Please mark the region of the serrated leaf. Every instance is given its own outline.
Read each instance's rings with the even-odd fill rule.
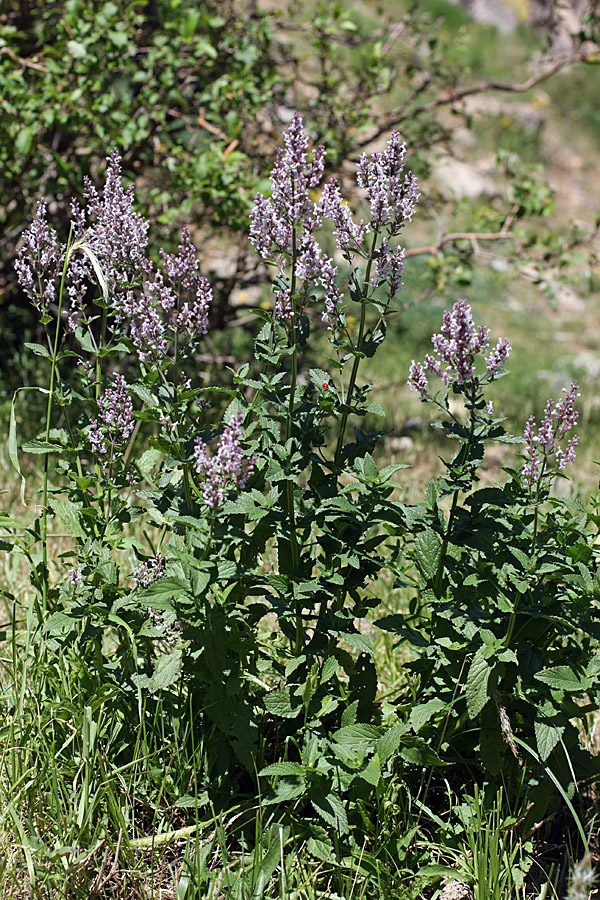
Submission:
[[[439,711],[446,708],[447,704],[439,698],[434,698],[424,703],[413,707],[409,716],[409,722],[415,732],[419,732],[424,725]]]
[[[379,471],[370,454],[366,452],[363,462],[363,473],[365,477],[369,479],[374,481],[379,480]]]
[[[63,446],[49,441],[33,440],[22,443],[21,447],[22,451],[29,454],[36,455],[51,453],[59,453],[63,451]]]
[[[341,728],[332,735],[332,739],[350,751],[360,751],[374,747],[381,736],[381,729],[376,726],[364,724],[348,725]]]
[[[480,647],[475,654],[468,671],[466,686],[466,693],[467,707],[469,718],[473,719],[479,714],[487,702],[488,698],[487,689],[491,668],[484,655],[485,647]]]
[[[394,754],[400,745],[409,728],[404,724],[399,724],[393,726],[383,734],[377,743],[376,748],[380,760],[384,762]]]
[[[355,649],[372,657],[374,656],[374,650],[372,640],[369,635],[361,634],[358,633],[354,634],[351,633],[343,635],[345,642]]]
[[[137,595],[140,602],[153,608],[162,609],[169,608],[163,604],[169,604],[171,600],[187,594],[189,587],[187,582],[179,578],[171,576],[167,576],[158,580],[144,589]]]
[[[591,685],[591,680],[585,676],[579,677],[575,671],[569,667],[564,665],[550,668],[535,674],[536,680],[541,681],[556,690],[560,690],[568,692],[576,692],[587,690]]]
[[[436,574],[440,559],[442,542],[440,536],[433,529],[427,528],[423,531],[418,533],[415,539],[415,560],[418,568],[426,581],[432,581]]]
[[[546,720],[541,719],[534,722],[534,728],[538,752],[542,761],[545,761],[549,756],[561,737],[565,727],[564,725],[559,726],[551,724]]]
[[[332,656],[327,658],[324,663],[322,668],[320,682],[322,684],[326,683],[337,671],[338,667],[338,662],[336,658]]]
[[[31,350],[34,354],[51,360],[52,356],[48,348],[38,343],[32,342],[27,342],[23,345],[28,349]]]
[[[375,787],[378,785],[381,779],[381,769],[375,760],[370,760],[365,768],[359,773],[359,777]]]
[[[54,612],[47,620],[44,626],[44,632],[51,636],[64,635],[73,630],[76,626],[78,620],[74,617],[62,612]]]
[[[153,693],[165,689],[175,683],[180,677],[182,661],[182,653],[181,649],[177,649],[170,653],[162,656],[161,655],[156,662],[153,674],[149,680],[148,685],[149,690]]]
[[[283,777],[265,796],[261,798],[261,802],[268,805],[273,804],[284,803],[290,800],[295,799],[303,795],[306,790],[306,784],[304,779],[293,778],[289,777]]]
[[[406,735],[403,740],[399,750],[400,754],[405,761],[412,765],[424,766],[428,767],[433,766],[442,766],[446,764],[443,761],[427,742],[421,738],[413,735]]]
[[[264,698],[265,709],[272,714],[284,718],[294,718],[299,714],[301,707],[299,704],[292,707],[290,699],[289,691],[282,689],[278,689],[270,692]]]
[[[307,852],[316,858],[324,861],[329,862],[333,853],[333,847],[331,843],[311,837],[307,842]]]
[[[341,801],[337,795],[332,792],[325,796],[318,788],[314,788],[309,791],[308,796],[316,811],[326,822],[337,830],[342,835],[348,833],[348,822],[345,809]]]
[[[82,525],[80,520],[81,510],[72,502],[52,497],[49,500],[49,505],[57,517],[69,533],[75,537],[86,537],[86,531]]]
[[[259,773],[260,776],[294,776],[304,778],[306,774],[306,770],[304,766],[298,763],[284,761],[274,763],[265,767]]]

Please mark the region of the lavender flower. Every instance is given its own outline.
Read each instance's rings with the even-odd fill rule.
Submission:
[[[474,381],[476,377],[476,356],[481,353],[483,355],[489,344],[490,330],[484,326],[475,327],[471,309],[466,300],[457,300],[451,312],[444,312],[441,332],[432,336],[435,354],[426,354],[424,366],[413,361],[409,373],[409,388],[418,390],[423,400],[427,399],[427,388],[428,384],[425,371],[438,375],[446,385],[451,383],[462,384]],[[511,348],[507,339],[500,339],[492,352],[484,360],[486,364],[486,373],[492,380],[503,370]]]
[[[566,435],[577,423],[579,414],[574,408],[575,399],[581,396],[578,390],[578,384],[575,380],[568,389],[563,389],[564,397],[555,404],[551,398],[547,402],[543,418],[536,432],[535,416],[531,416],[527,422],[524,431],[526,460],[521,471],[525,486],[529,489],[533,488],[548,472],[550,461],[553,456],[558,471],[563,471],[567,463],[572,464],[575,458],[575,449],[578,443],[578,436],[574,435],[567,441],[566,450],[559,444]]]
[[[134,569],[132,573],[132,580],[134,589],[139,587],[143,588],[147,587],[165,575],[166,561],[164,556],[159,553],[154,557],[138,564]]]
[[[55,297],[56,280],[60,273],[61,257],[56,231],[48,224],[45,200],[39,200],[36,215],[29,229],[24,232],[22,245],[15,263],[15,268],[20,285],[38,310],[43,316],[47,315],[49,308]]]
[[[126,381],[122,375],[115,375],[113,381],[114,387],[107,389],[101,397],[98,404],[98,418],[92,420],[88,429],[88,438],[95,453],[100,456],[109,456],[110,461],[114,458],[115,450],[122,447],[129,439],[134,427],[133,406]]]
[[[288,131],[284,136],[285,149],[278,151],[271,177],[272,193],[270,199],[258,194],[251,214],[250,241],[264,260],[276,265],[283,280],[295,254],[297,259],[296,276],[302,280],[305,296],[312,286],[325,292],[325,310],[323,320],[331,331],[335,326],[341,295],[335,284],[337,269],[331,258],[324,253],[314,237],[314,231],[322,223],[323,205],[312,203],[309,192],[320,184],[323,172],[325,151],[319,146],[308,160],[308,138],[304,131],[301,116],[295,113]],[[294,300],[289,289],[278,289],[275,310],[276,316],[285,323],[294,318]],[[332,191],[329,206],[334,203]],[[350,227],[345,217],[346,228]]]
[[[139,292],[132,290],[117,293],[115,299],[115,307],[117,314],[117,321],[128,325],[131,339],[139,357],[142,362],[148,362],[161,356],[166,352],[168,344],[166,333],[166,326],[154,300],[152,290]]]
[[[385,226],[391,235],[396,235],[406,223],[411,221],[419,197],[416,179],[411,172],[405,172],[404,162],[406,153],[406,145],[400,142],[399,132],[393,131],[385,151],[373,153],[370,157],[364,154],[360,158],[357,178],[359,186],[367,192],[371,211],[371,226],[377,230]]]
[[[207,279],[199,274],[199,264],[188,228],[182,230],[182,242],[177,255],[161,251],[171,292],[168,296],[174,298],[174,305],[177,311],[174,324],[176,328],[187,330],[193,337],[207,332],[209,307],[212,300],[212,289]],[[169,308],[163,296],[160,301],[164,309]]]
[[[102,198],[98,193],[90,178],[85,178],[85,196],[87,200],[86,217],[94,220],[86,232],[88,243],[100,261],[106,278],[112,290],[116,284],[132,284],[145,272],[147,263],[145,255],[149,223],[138,213],[133,210],[134,185],[124,191],[121,175],[121,160],[116,148],[107,159],[106,180]],[[79,215],[79,228],[83,223],[83,216]]]
[[[253,470],[256,458],[254,454],[245,460],[241,442],[245,434],[242,426],[243,412],[240,408],[233,416],[221,435],[216,453],[211,459],[208,455],[206,445],[200,437],[196,439],[194,454],[197,473],[202,477],[204,484],[202,493],[204,501],[212,511],[223,502],[227,490],[234,486],[243,489]]]
[[[70,586],[76,589],[79,585],[83,583],[83,571],[81,566],[77,566],[70,569],[67,574],[67,580]]]
[[[388,240],[384,237],[382,241],[377,260],[377,277],[373,280],[375,284],[382,285],[387,283],[390,296],[394,296],[399,291],[402,286],[402,275],[404,263],[405,252],[404,248],[397,247],[393,249],[389,247]]]
[[[336,179],[331,179],[324,187],[319,201],[317,205],[317,216],[333,221],[337,246],[343,250],[361,247],[364,238],[369,229],[361,219],[359,225],[354,222],[350,208],[343,200],[339,186]]]

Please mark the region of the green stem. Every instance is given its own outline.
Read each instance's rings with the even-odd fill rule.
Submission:
[[[292,241],[292,268],[290,293],[292,305],[292,320],[289,337],[291,352],[291,366],[290,389],[285,428],[285,438],[286,444],[291,440],[298,369],[297,327],[296,322],[297,316],[295,302],[296,280],[296,260],[297,254],[296,233],[294,229]],[[286,481],[286,503],[289,523],[290,545],[293,575],[297,572],[299,563],[299,553],[296,522],[293,485],[290,474]],[[294,649],[296,655],[300,655],[303,638],[303,630],[300,601],[296,601],[295,608],[296,631]]]
[[[361,300],[361,309],[359,331],[351,373],[345,400],[345,406],[350,407],[360,364],[366,323],[366,301],[368,297],[371,270],[374,259],[375,248],[379,232],[376,229],[373,233],[373,238],[364,278]],[[350,412],[349,407],[342,415],[334,458],[334,472],[339,472],[342,450],[343,450],[346,427]]]
[[[453,526],[453,521],[460,491],[458,488],[453,495],[448,521],[442,542],[439,561],[434,579],[434,594],[439,598],[442,592],[444,568],[449,539]],[[468,460],[469,456],[469,450],[473,439],[475,427],[475,419],[474,412],[476,400],[475,390],[473,388],[470,399],[470,421],[469,434],[467,439],[464,443],[461,452],[461,456],[457,463],[459,467],[463,466]]]
[[[52,352],[51,367],[46,417],[45,441],[49,442],[50,436],[54,388],[57,368],[57,360],[60,342],[60,332],[63,298],[70,252],[72,233],[72,229],[68,239],[60,284],[57,318]],[[47,452],[44,456],[44,465],[42,499],[41,541],[42,547],[42,568],[43,572],[42,595],[42,610],[46,612],[48,603],[48,570],[47,547],[47,513],[49,469],[49,455]]]

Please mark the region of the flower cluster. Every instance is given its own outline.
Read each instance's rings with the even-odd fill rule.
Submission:
[[[332,178],[323,188],[317,207],[317,217],[332,220],[337,246],[343,250],[356,249],[360,248],[369,229],[362,220],[357,224],[354,220],[349,206],[343,200],[339,186],[336,179]]]
[[[371,227],[379,231],[384,225],[391,235],[397,235],[405,224],[411,221],[419,196],[416,179],[411,172],[405,172],[406,145],[401,142],[398,132],[393,131],[385,151],[373,153],[370,157],[364,154],[360,158],[357,178],[359,186],[366,191],[370,205],[371,215]]]
[[[424,401],[428,396],[428,384],[426,370],[441,377],[445,385],[452,383],[462,384],[474,381],[476,377],[476,355],[485,353],[489,345],[490,329],[485,326],[475,327],[470,306],[466,300],[457,300],[451,312],[444,312],[441,332],[431,336],[435,354],[426,354],[424,365],[412,361],[409,372],[409,386],[411,390],[417,390]],[[487,375],[492,379],[503,370],[511,348],[507,339],[499,339],[494,349],[484,357]]]
[[[182,232],[182,243],[177,254],[168,254],[161,250],[167,282],[167,285],[161,277],[149,289],[156,292],[160,304],[164,310],[173,310],[173,326],[179,330],[186,330],[193,337],[207,332],[209,307],[212,301],[212,289],[207,279],[199,274],[199,262],[188,229],[184,228]]]
[[[87,434],[91,445],[95,453],[100,456],[108,456],[111,461],[114,457],[115,449],[123,446],[129,439],[133,431],[134,425],[133,406],[125,378],[121,375],[115,375],[113,379],[113,387],[105,390],[98,403],[98,418],[91,421]]]
[[[156,556],[148,560],[139,563],[134,569],[132,573],[132,580],[134,589],[139,587],[143,588],[147,587],[165,575],[166,561],[164,555],[158,554]]]
[[[60,273],[61,257],[56,231],[48,224],[46,203],[41,199],[38,204],[36,215],[29,229],[24,232],[22,245],[15,263],[15,268],[20,285],[41,314],[47,315],[50,305],[54,301],[56,281]]]
[[[285,149],[278,151],[271,175],[271,198],[259,194],[251,211],[250,241],[263,259],[277,266],[281,281],[284,285],[286,269],[297,260],[296,276],[302,279],[306,295],[311,286],[323,290],[325,295],[325,310],[323,320],[330,331],[335,327],[341,295],[335,283],[337,268],[330,257],[322,251],[313,234],[322,222],[324,212],[321,206],[310,201],[310,192],[319,186],[323,175],[325,152],[322,146],[316,148],[309,162],[308,155],[308,137],[305,133],[300,115],[296,112],[284,139]],[[275,287],[276,300],[275,311],[278,318],[285,322],[293,317],[295,299],[287,287]],[[328,208],[332,214],[333,198]]]
[[[402,274],[404,265],[405,249],[400,247],[391,248],[387,239],[384,236],[379,250],[377,260],[377,277],[372,280],[375,285],[382,285],[387,283],[390,294],[392,297],[399,291],[402,286]]]
[[[553,456],[559,472],[565,469],[567,463],[573,464],[575,457],[575,449],[578,443],[578,436],[574,435],[567,442],[566,451],[560,444],[563,438],[577,423],[579,415],[574,408],[575,399],[581,396],[578,390],[578,384],[575,380],[568,389],[563,389],[565,397],[554,404],[552,399],[548,399],[540,426],[536,429],[535,417],[531,416],[526,424],[524,432],[526,461],[522,469],[525,486],[530,489],[547,473],[549,461]]]
[[[216,454],[212,457],[208,457],[206,445],[200,437],[196,439],[194,454],[196,470],[203,480],[202,496],[207,506],[213,510],[223,502],[227,490],[234,485],[242,490],[253,471],[256,457],[244,458],[244,452],[241,443],[244,437],[244,431],[242,426],[243,412],[240,408],[233,416],[221,435]]]
[[[113,290],[116,285],[131,284],[145,273],[147,265],[146,252],[149,223],[142,215],[133,210],[134,194],[134,184],[130,185],[126,191],[123,187],[121,173],[121,159],[116,148],[107,159],[107,168],[105,186],[101,197],[89,178],[85,179],[85,197],[87,201],[85,219],[93,219],[93,223],[86,230],[87,243],[101,263],[104,275]],[[82,228],[85,216],[80,210],[77,227]]]

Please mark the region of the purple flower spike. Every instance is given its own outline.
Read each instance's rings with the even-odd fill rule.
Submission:
[[[55,296],[55,287],[61,263],[59,246],[56,231],[48,224],[45,200],[39,200],[36,215],[29,229],[24,232],[23,243],[15,263],[15,268],[20,285],[41,314],[46,315]]]
[[[108,388],[100,398],[98,405],[98,418],[92,420],[88,429],[88,438],[95,453],[100,456],[108,456],[111,462],[114,457],[116,449],[121,449],[129,439],[134,429],[133,405],[129,393],[127,383],[122,375],[114,375],[113,388]]]
[[[149,224],[142,215],[133,210],[134,194],[134,184],[124,191],[121,176],[121,159],[116,148],[107,159],[107,167],[105,187],[101,198],[89,177],[85,179],[85,196],[87,200],[87,216],[94,220],[87,233],[87,242],[100,261],[107,280],[112,289],[118,283],[131,283],[146,270],[145,251],[148,243],[147,236]]]
[[[212,300],[212,290],[208,280],[199,274],[199,262],[188,229],[184,228],[182,232],[182,242],[177,255],[162,252],[166,274],[171,288],[163,292],[161,305],[166,309],[176,304],[178,310],[175,323],[177,328],[187,330],[193,337],[207,332],[209,307]]]
[[[243,412],[240,408],[233,416],[221,435],[216,453],[212,458],[208,457],[206,445],[201,438],[197,438],[194,453],[197,473],[202,477],[204,484],[202,495],[205,503],[213,511],[223,502],[227,490],[233,486],[243,489],[254,468],[256,456],[245,458],[241,443],[244,437],[244,431],[242,426]]]
[[[317,205],[317,217],[328,219],[333,222],[337,246],[343,250],[360,248],[368,229],[362,221],[358,224],[354,222],[350,208],[343,200],[339,186],[336,179],[331,179],[324,187]]]
[[[376,152],[369,156],[363,154],[360,159],[358,173],[358,183],[367,193],[371,210],[372,227],[378,229],[386,225],[392,235],[398,234],[404,225],[411,221],[419,196],[416,179],[411,172],[405,172],[404,162],[406,153],[406,145],[400,141],[398,132],[393,131],[385,152]]]
[[[476,358],[478,354],[484,354],[489,344],[490,329],[485,326],[474,326],[471,308],[466,300],[458,300],[451,311],[444,311],[441,331],[431,337],[435,353],[426,355],[424,365],[412,362],[409,373],[409,388],[418,390],[423,400],[428,399],[426,371],[442,378],[444,384],[462,384],[476,381]],[[502,372],[511,349],[507,339],[500,339],[492,352],[485,358],[487,376],[492,379]]]
[[[577,423],[579,414],[574,408],[575,400],[581,396],[578,390],[578,384],[575,380],[568,389],[563,389],[564,397],[555,404],[551,398],[547,402],[543,418],[537,431],[534,415],[530,417],[526,424],[524,432],[526,461],[521,472],[526,488],[531,489],[537,485],[542,477],[550,474],[549,466],[553,456],[558,471],[564,470],[567,464],[573,464],[575,457],[575,449],[578,443],[578,436],[574,435],[569,440],[565,450],[560,445],[561,440]]]
[[[417,389],[423,401],[428,397],[428,380],[426,376],[425,371],[422,365],[412,360],[409,372],[409,376],[408,385],[411,391]]]

